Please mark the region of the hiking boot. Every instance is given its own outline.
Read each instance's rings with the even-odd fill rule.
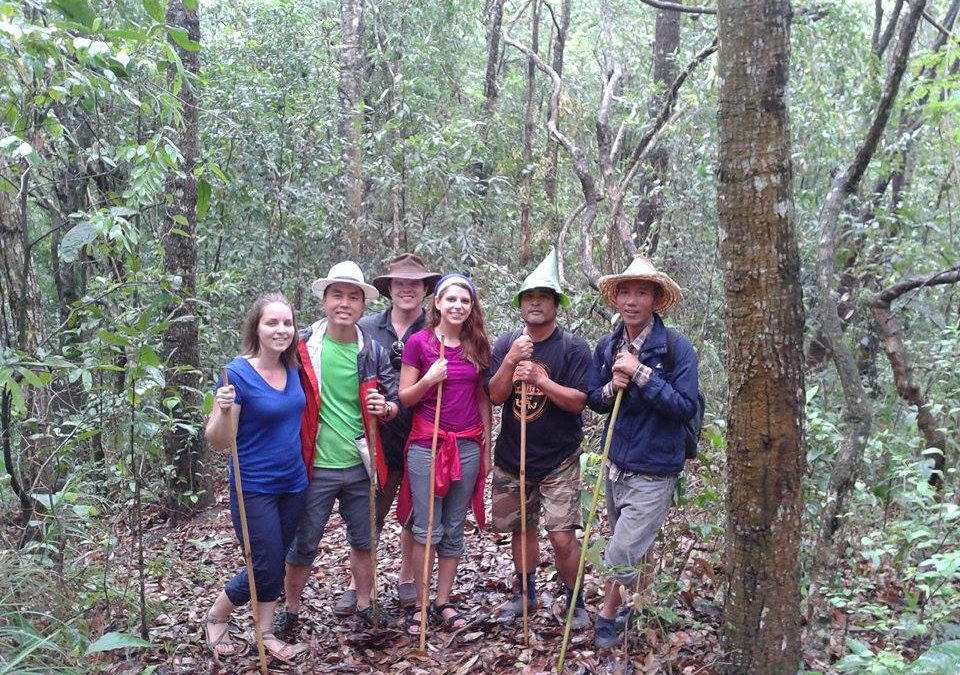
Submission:
[[[282,640],[288,640],[296,635],[296,633],[299,628],[299,614],[281,609],[275,612],[272,622],[272,631],[276,636]]]
[[[506,601],[495,610],[495,621],[505,624],[514,622],[518,619],[522,618],[523,613],[522,600],[522,596],[518,593],[513,595],[511,599]],[[528,614],[531,615],[539,608],[539,601],[535,598],[528,599]]]
[[[595,625],[595,631],[594,646],[598,649],[607,649],[615,647],[620,644],[620,637],[617,630],[615,620],[598,616]]]
[[[357,592],[353,589],[347,589],[341,596],[333,608],[333,614],[339,618],[348,618],[357,612]]]

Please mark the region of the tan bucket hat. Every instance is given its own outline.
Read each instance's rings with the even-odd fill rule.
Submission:
[[[604,300],[608,306],[616,309],[616,301],[617,287],[621,282],[630,281],[646,281],[657,284],[662,290],[654,311],[659,314],[664,314],[677,305],[682,299],[682,292],[678,284],[666,274],[658,270],[648,258],[637,255],[624,272],[618,274],[601,276],[598,282],[598,287]]]
[[[438,273],[428,271],[420,257],[410,253],[404,253],[390,261],[387,273],[374,278],[371,283],[383,296],[390,297],[389,288],[392,279],[422,280],[426,284],[428,294],[432,293],[435,285],[442,275]]]

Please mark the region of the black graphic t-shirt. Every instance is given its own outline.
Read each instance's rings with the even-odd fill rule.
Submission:
[[[528,385],[526,469],[528,482],[542,479],[578,450],[583,436],[581,415],[564,411],[551,402],[540,388]],[[531,361],[554,382],[586,393],[591,356],[589,348],[583,339],[573,335],[565,337],[559,325],[545,341],[535,342]],[[495,465],[514,474],[519,475],[521,385],[519,381],[514,381],[512,394],[503,405],[501,427],[495,448]],[[493,348],[489,373],[496,373],[518,332],[514,331],[498,338]]]

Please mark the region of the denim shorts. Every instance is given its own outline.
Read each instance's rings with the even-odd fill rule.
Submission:
[[[286,563],[297,566],[310,566],[316,557],[318,546],[333,508],[335,500],[339,502],[339,512],[346,524],[348,541],[351,548],[361,551],[369,551],[371,547],[369,491],[370,483],[363,463],[346,469],[315,468],[306,495],[306,500],[294,540],[286,557]]]

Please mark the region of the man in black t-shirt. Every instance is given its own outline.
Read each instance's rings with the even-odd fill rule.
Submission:
[[[581,412],[585,406],[591,355],[585,340],[566,332],[556,324],[557,307],[570,305],[556,274],[556,251],[552,251],[536,270],[527,277],[514,299],[524,323],[524,328],[499,337],[493,348],[488,386],[491,403],[503,406],[500,434],[496,443],[492,487],[493,529],[513,534],[511,545],[516,573],[513,597],[498,608],[497,619],[502,622],[514,621],[522,612],[522,582],[519,466],[522,386],[527,386],[526,478],[527,516],[526,536],[528,609],[535,610],[538,605],[535,582],[539,553],[538,530],[541,504],[544,511],[544,522],[555,556],[555,564],[567,591],[566,603],[570,603],[580,555],[575,533],[580,524],[580,444],[583,436]],[[573,628],[580,631],[591,623],[581,595],[576,600]]]

